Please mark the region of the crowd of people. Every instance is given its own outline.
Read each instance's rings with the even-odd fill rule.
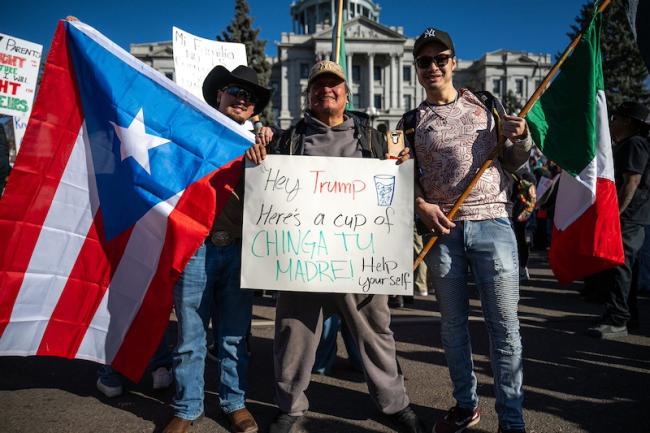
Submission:
[[[416,253],[432,235],[440,238],[425,258],[426,276],[420,275],[419,294],[434,292],[441,317],[441,336],[456,403],[433,425],[433,433],[458,433],[478,423],[481,417],[468,323],[470,310],[468,282],[471,277],[477,286],[489,341],[499,433],[524,433],[522,350],[518,310],[520,281],[529,279],[527,264],[529,246],[546,249],[551,235],[554,193],[560,168],[534,150],[525,119],[507,113],[500,102],[488,93],[455,87],[453,77],[457,66],[456,53],[450,34],[430,27],[417,38],[413,51],[418,80],[427,98],[403,116],[398,127],[404,131],[407,146],[395,156],[397,165],[412,157],[417,165],[415,184]],[[164,433],[187,433],[204,411],[204,370],[207,356],[217,358],[219,407],[229,420],[231,432],[254,433],[261,430],[246,403],[253,292],[239,287],[244,186],[241,182],[232,192],[209,235],[190,260],[175,287],[173,297],[178,326],[178,340],[172,354],[166,352],[166,339],[151,363],[156,388],[176,385],[172,406],[174,413]],[[275,397],[278,411],[267,431],[271,433],[290,433],[309,408],[306,392],[313,371],[327,373],[334,355],[337,331],[342,329],[352,364],[363,372],[372,402],[397,431],[413,433],[428,431],[412,408],[397,360],[388,296],[380,295],[312,293],[306,292],[281,292],[277,297],[273,352]],[[650,146],[647,140],[650,111],[638,103],[625,103],[614,112],[611,126],[626,264],[596,277],[593,285],[606,305],[605,315],[589,332],[600,339],[621,336],[638,321],[634,304],[636,288],[649,273],[636,258],[649,252],[644,244],[645,228],[650,222]],[[318,61],[309,73],[304,116],[287,131],[271,127],[257,128],[255,144],[245,153],[247,158],[258,165],[269,154],[388,159],[387,137],[372,127],[367,115],[345,110],[351,93],[343,69],[333,61]],[[242,125],[264,110],[272,91],[260,84],[255,70],[242,65],[231,71],[217,65],[203,81],[203,97],[215,109]],[[457,197],[466,189],[474,173],[496,146],[504,146],[500,155],[479,181],[453,219],[447,217]],[[96,387],[108,397],[122,393],[121,376],[103,365]],[[212,321],[214,346],[208,348],[208,322]],[[536,191],[541,179],[546,179],[544,191]]]

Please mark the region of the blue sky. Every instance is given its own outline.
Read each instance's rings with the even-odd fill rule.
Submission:
[[[502,48],[529,51],[535,53],[547,52],[553,54],[563,50],[569,42],[566,34],[585,0],[461,0],[442,2],[427,0],[376,0],[381,7],[380,22],[386,25],[402,25],[407,36],[416,36],[429,25],[448,31],[454,39],[458,56],[462,59],[476,59],[486,52]],[[127,49],[130,43],[170,40],[173,25],[205,38],[213,38],[228,26],[234,12],[234,0],[185,0],[181,1],[153,0],[26,0],[15,1],[0,13],[0,32],[42,44],[48,49],[58,19],[73,15],[100,31],[119,45]],[[274,41],[280,40],[280,32],[292,30],[289,8],[291,1],[249,0],[254,27],[261,29],[261,37],[267,40],[267,54],[277,55]]]

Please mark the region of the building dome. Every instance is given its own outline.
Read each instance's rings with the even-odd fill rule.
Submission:
[[[292,3],[290,9],[293,25],[293,31],[297,34],[314,34],[319,29],[331,26],[334,20],[331,18],[336,16],[338,0],[299,0]],[[373,21],[379,22],[380,6],[369,0],[344,0],[343,8],[346,21],[361,16],[363,16]]]

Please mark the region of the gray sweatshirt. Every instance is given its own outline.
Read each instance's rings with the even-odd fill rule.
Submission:
[[[314,117],[309,113],[305,113],[304,117],[306,125],[304,143],[304,155],[317,156],[350,157],[361,157],[362,153],[355,135],[354,122],[352,118],[348,116],[344,116],[344,122],[334,127],[330,127]]]

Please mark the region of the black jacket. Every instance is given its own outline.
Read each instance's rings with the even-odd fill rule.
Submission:
[[[364,158],[375,158],[384,159],[387,152],[387,146],[386,137],[381,133],[370,126],[367,116],[361,113],[350,111],[346,111],[346,115],[352,117],[355,127],[355,137],[357,137]],[[301,119],[295,126],[275,134],[273,139],[269,147],[269,153],[273,154],[294,155],[302,155],[303,151],[304,137],[306,126],[304,119]]]
[[[9,144],[5,134],[4,127],[0,124],[0,194],[1,194],[5,185],[6,178],[8,175],[10,170],[9,157]]]

